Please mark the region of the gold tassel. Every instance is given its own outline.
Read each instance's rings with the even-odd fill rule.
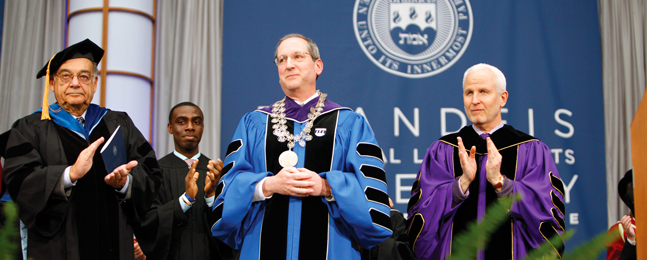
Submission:
[[[48,95],[49,91],[50,71],[50,66],[52,59],[57,55],[55,54],[48,62],[47,68],[46,71],[46,79],[44,93],[42,109],[41,120],[51,120],[51,117],[49,116],[49,112]]]

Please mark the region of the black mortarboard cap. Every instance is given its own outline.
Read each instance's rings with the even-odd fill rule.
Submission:
[[[627,206],[634,212],[634,205],[633,186],[633,173],[632,168],[625,173],[625,174],[623,178],[619,181],[618,186],[618,193],[620,197]],[[631,187],[627,184],[632,184]]]
[[[49,70],[51,74],[56,73],[61,65],[66,61],[71,59],[80,58],[86,58],[96,64],[100,62],[104,54],[104,50],[88,39],[86,39],[70,46],[69,46],[55,55],[51,60],[51,62],[49,65],[50,69]],[[38,78],[45,76],[47,72],[47,68],[48,64],[44,64],[46,65],[38,72],[37,77]]]

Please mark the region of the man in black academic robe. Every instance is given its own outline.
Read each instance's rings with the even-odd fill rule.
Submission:
[[[34,259],[133,259],[134,253],[132,243],[133,230],[138,227],[153,201],[155,193],[161,181],[161,174],[154,151],[126,113],[112,111],[90,103],[95,92],[98,78],[97,64],[105,51],[87,39],[65,49],[54,56],[36,77],[47,75],[46,83],[56,96],[57,102],[16,121],[12,127],[6,149],[4,170],[7,187],[12,199],[18,205],[20,218],[28,229],[27,257]],[[121,129],[126,153],[126,163],[108,172],[99,151],[119,125]],[[46,88],[44,100],[46,104],[48,92]]]
[[[227,259],[231,257],[232,251],[227,245],[216,239],[210,234],[210,229],[213,222],[211,218],[211,210],[215,197],[215,189],[219,179],[222,168],[222,160],[217,163],[199,152],[199,145],[203,132],[203,113],[198,106],[190,102],[182,102],[173,107],[169,114],[168,132],[173,135],[175,151],[165,156],[158,161],[163,172],[163,183],[141,229],[138,233],[137,241],[148,259]]]

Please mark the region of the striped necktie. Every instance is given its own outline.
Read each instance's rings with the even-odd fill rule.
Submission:
[[[186,162],[189,168],[190,168],[195,160],[193,159],[185,159],[184,161]]]
[[[76,119],[84,128],[84,121],[85,121],[83,117],[77,117]]]

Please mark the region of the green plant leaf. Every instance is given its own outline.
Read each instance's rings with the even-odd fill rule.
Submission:
[[[546,260],[559,259],[556,252],[552,245],[557,244],[561,244],[561,239],[565,241],[573,236],[574,232],[573,230],[569,230],[560,236],[558,235],[554,236],[549,239],[550,243],[546,242],[542,243],[540,247],[533,250],[529,252],[524,259],[527,260]]]
[[[17,242],[19,239],[18,231],[15,224],[18,220],[17,219],[17,210],[16,205],[12,202],[4,202],[4,210],[5,220],[4,227],[0,231],[0,259],[14,259],[18,249]]]
[[[577,247],[571,251],[567,252],[563,257],[563,259],[576,260],[583,260],[594,259],[598,257],[602,251],[606,248],[606,244],[608,244],[612,241],[612,237],[607,235],[606,230],[592,239],[588,241]]]
[[[484,248],[488,239],[500,226],[508,217],[508,212],[512,203],[519,200],[519,196],[514,197],[506,197],[502,198],[488,206],[485,217],[482,221],[477,223],[476,221],[469,223],[467,229],[456,237],[452,245],[451,260],[469,260],[476,259],[478,250]]]

